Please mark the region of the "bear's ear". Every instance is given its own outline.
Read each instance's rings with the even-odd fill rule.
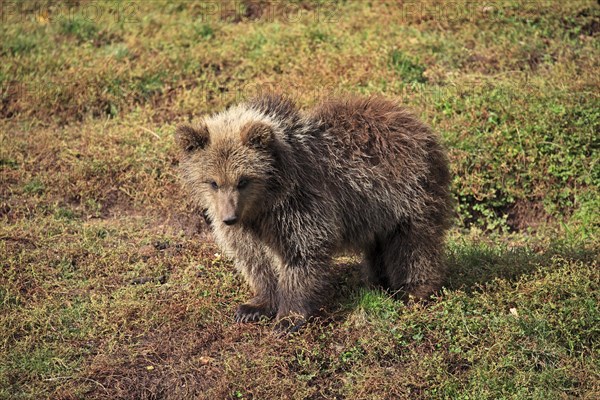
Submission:
[[[264,148],[268,148],[274,139],[274,132],[272,127],[262,122],[250,122],[243,126],[240,133],[241,139],[243,144],[254,147]]]
[[[203,149],[209,142],[209,134],[207,126],[203,123],[196,125],[183,124],[177,127],[175,134],[175,139],[180,149],[187,153],[191,152],[198,149]]]

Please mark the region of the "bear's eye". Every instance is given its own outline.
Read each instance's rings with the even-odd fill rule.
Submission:
[[[218,185],[215,181],[211,181],[210,184],[212,188],[212,189],[216,190],[218,189]]]
[[[238,183],[237,187],[238,189],[242,189],[246,187],[249,183],[249,180],[245,178],[242,178]]]

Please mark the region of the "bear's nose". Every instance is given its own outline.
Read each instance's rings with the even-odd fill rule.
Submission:
[[[237,221],[237,217],[235,216],[230,216],[232,217],[228,217],[222,221],[227,225],[232,225],[236,223]]]

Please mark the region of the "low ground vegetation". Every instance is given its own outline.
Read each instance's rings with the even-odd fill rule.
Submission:
[[[600,271],[598,267],[600,188],[599,142],[600,128],[600,8],[596,1],[461,3],[419,3],[331,1],[141,2],[2,2],[0,91],[0,399],[141,398],[273,399],[488,398],[600,398]],[[288,92],[302,105],[311,105],[330,93],[384,94],[405,103],[441,133],[451,159],[456,220],[448,245],[449,278],[444,290],[427,304],[398,302],[361,284],[357,259],[342,256],[335,263],[341,277],[335,300],[317,321],[299,335],[278,340],[268,324],[236,325],[232,317],[236,305],[250,294],[212,242],[201,216],[190,207],[177,179],[178,158],[172,137],[174,126],[203,113],[217,111],[250,95],[271,90]]]

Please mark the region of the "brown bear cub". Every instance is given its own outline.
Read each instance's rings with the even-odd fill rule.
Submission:
[[[276,329],[294,331],[318,309],[328,294],[331,258],[336,252],[351,251],[364,253],[369,280],[388,289],[425,298],[441,286],[444,276],[443,243],[451,212],[448,160],[437,136],[414,116],[391,101],[377,97],[329,101],[307,112],[300,112],[290,100],[277,96],[263,96],[208,117],[198,124],[178,126],[176,139],[182,151],[181,167],[183,179],[196,205],[207,211],[216,241],[235,262],[236,266],[254,291],[255,297],[238,307],[234,318],[239,322],[256,321],[264,317],[278,319]]]

